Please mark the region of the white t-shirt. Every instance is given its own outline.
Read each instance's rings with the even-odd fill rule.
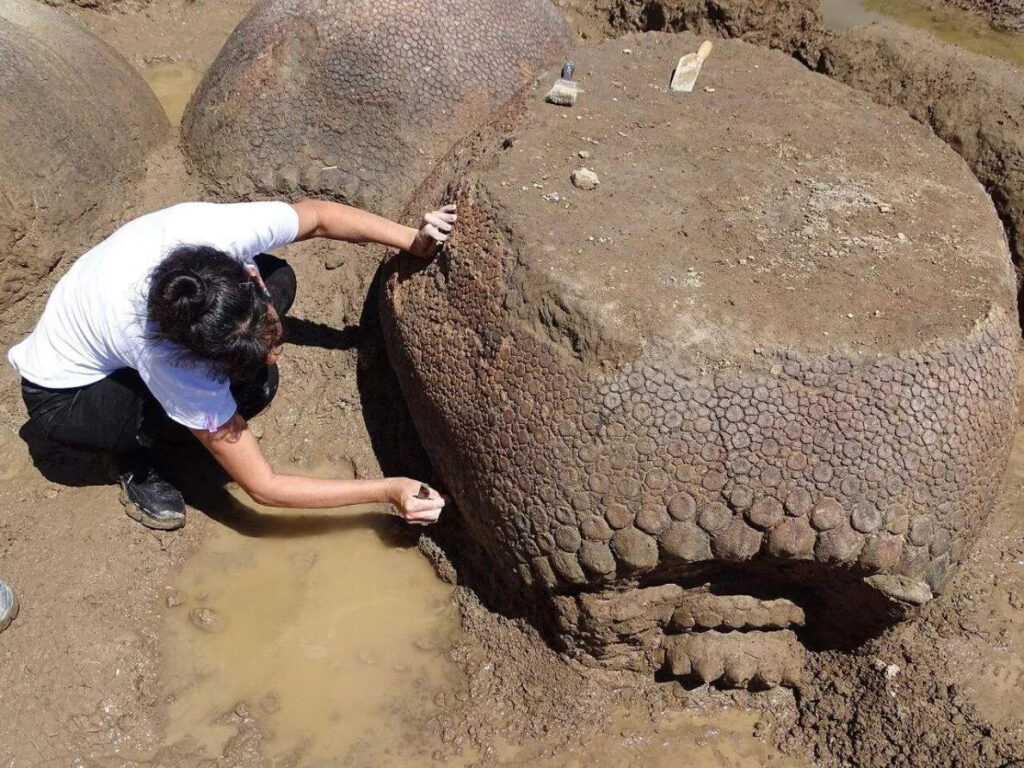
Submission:
[[[183,360],[181,350],[167,343],[147,338],[146,308],[150,273],[169,253],[182,246],[210,246],[248,264],[255,255],[294,242],[298,231],[298,214],[285,202],[258,202],[229,204],[183,203],[139,218],[127,224],[78,259],[57,284],[33,333],[9,351],[8,360],[23,378],[35,384],[55,389],[74,388],[97,382],[114,371],[128,367],[135,369],[171,419],[189,428],[215,430],[231,418],[237,408],[226,380],[217,379],[202,363]]]

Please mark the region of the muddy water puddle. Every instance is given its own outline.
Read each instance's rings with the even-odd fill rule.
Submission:
[[[220,754],[234,731],[220,721],[241,702],[267,727],[262,752],[271,759],[297,758],[302,763],[345,759],[372,744],[387,745],[406,735],[402,726],[403,707],[427,705],[439,689],[457,686],[458,672],[443,654],[457,631],[457,614],[450,600],[451,588],[439,581],[426,561],[379,506],[321,512],[270,512],[250,502],[241,491],[230,491],[246,520],[243,529],[260,535],[249,536],[220,524],[179,576],[171,602],[182,601],[165,616],[165,683],[171,694],[168,739],[172,744],[188,736],[212,757]],[[351,523],[332,526],[314,523],[331,517]],[[274,525],[268,515],[287,515]]]
[[[202,79],[203,73],[188,62],[161,62],[147,66],[141,73],[154,92],[173,126],[179,126],[189,99]]]
[[[929,32],[939,38],[974,52],[1005,60],[1024,67],[1024,36],[1004,33],[994,29],[981,17],[944,3],[921,0],[822,0],[821,7],[826,23],[835,28],[842,29],[885,19],[891,19],[911,27]]]

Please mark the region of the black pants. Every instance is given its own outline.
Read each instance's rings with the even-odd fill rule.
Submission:
[[[22,379],[22,395],[30,416],[26,428],[47,440],[76,449],[120,455],[150,448],[158,442],[184,442],[190,435],[188,429],[170,419],[134,369],[126,368],[114,372],[98,382],[77,388],[57,389],[43,387]],[[268,406],[276,393],[279,379],[277,365],[268,365],[254,381],[232,382],[231,387],[240,415],[249,420]],[[278,314],[283,318],[291,306],[295,293],[295,274],[285,261],[262,253],[255,260]]]

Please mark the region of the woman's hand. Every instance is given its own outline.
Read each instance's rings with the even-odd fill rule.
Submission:
[[[425,214],[418,230],[408,251],[415,256],[426,259],[432,258],[447,239],[457,218],[455,204],[448,204],[439,209]]]
[[[408,523],[422,525],[428,525],[436,522],[445,504],[443,497],[435,490],[417,481],[407,478],[392,478],[389,482],[388,501],[397,508],[400,516]]]

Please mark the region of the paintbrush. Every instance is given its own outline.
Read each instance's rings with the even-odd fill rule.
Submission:
[[[544,99],[548,102],[556,105],[572,107],[576,101],[578,93],[578,85],[573,79],[574,69],[574,65],[572,61],[567,61],[563,67],[560,78],[554,84]]]

